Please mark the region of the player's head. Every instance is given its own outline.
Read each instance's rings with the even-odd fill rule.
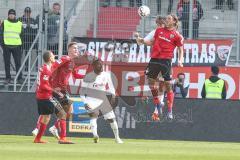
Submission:
[[[97,59],[93,61],[92,64],[94,72],[97,74],[101,73],[103,70],[102,61],[98,59]]]
[[[178,29],[179,23],[179,21],[176,15],[171,14],[167,16],[166,19],[166,27],[169,28],[173,28],[173,27],[177,29]]]
[[[214,75],[218,75],[219,73],[219,67],[217,66],[212,66],[211,69],[212,74]]]
[[[26,7],[24,10],[24,14],[26,17],[30,17],[31,15],[31,8],[30,7]]]
[[[9,9],[8,14],[8,19],[11,19],[12,20],[16,18],[16,11],[13,9]]]
[[[79,53],[77,42],[70,42],[68,45],[68,56],[72,58],[76,57],[80,54]]]
[[[179,73],[178,73],[177,77],[179,80],[179,82],[183,82],[185,78],[185,74],[181,72]]]
[[[45,51],[43,54],[43,59],[45,63],[51,63],[55,62],[55,55],[50,51]]]
[[[54,14],[59,14],[60,13],[61,5],[59,3],[55,2],[54,4],[53,2],[52,10]]]
[[[162,16],[157,16],[156,19],[156,21],[155,21],[158,27],[164,27],[166,22],[166,17]]]

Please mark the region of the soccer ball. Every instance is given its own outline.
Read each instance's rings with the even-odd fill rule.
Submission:
[[[150,10],[148,6],[142,5],[144,6],[141,6],[138,8],[138,12],[139,16],[144,17],[146,17],[150,15]]]

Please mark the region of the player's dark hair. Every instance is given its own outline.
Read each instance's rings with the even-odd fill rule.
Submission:
[[[60,6],[61,6],[60,3],[56,2],[52,4],[54,5],[52,6],[57,6],[55,5]]]
[[[101,61],[99,59],[95,59],[94,61],[93,59],[92,65],[95,65]]]
[[[45,63],[49,62],[51,54],[51,51],[45,51],[43,54],[43,59]]]
[[[77,42],[70,42],[67,47],[69,49],[71,46],[76,45],[77,45]]]
[[[178,77],[181,75],[183,75],[185,79],[185,74],[182,72],[181,72],[177,74],[177,78]]]
[[[175,22],[175,28],[178,29],[179,27],[179,21],[177,16],[173,14],[171,14],[172,17]]]
[[[214,75],[218,75],[219,73],[219,67],[217,66],[213,66],[211,67],[211,71]]]
[[[158,15],[160,16],[157,16],[155,21],[157,25],[161,25],[165,24],[166,17],[162,16]]]

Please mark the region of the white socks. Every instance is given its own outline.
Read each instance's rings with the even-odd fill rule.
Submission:
[[[92,118],[94,119],[90,119],[90,123],[92,131],[94,137],[98,137],[97,128],[97,118]],[[110,124],[110,125],[113,131],[115,138],[115,139],[119,139],[119,133],[118,126],[116,120],[115,120],[111,123]]]
[[[94,137],[98,137],[97,130],[97,118],[92,118],[94,119],[90,119],[90,123],[92,131]]]
[[[119,139],[119,132],[117,123],[115,119],[114,119],[113,123],[110,123],[110,125],[113,131],[115,138],[115,139]]]

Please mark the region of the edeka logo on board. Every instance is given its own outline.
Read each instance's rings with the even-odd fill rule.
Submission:
[[[77,98],[72,97],[71,99],[73,102],[73,111],[72,116],[69,121],[69,132],[74,132],[89,133],[91,132],[90,119],[88,115],[86,110],[85,109],[84,104],[81,99],[76,97]]]

